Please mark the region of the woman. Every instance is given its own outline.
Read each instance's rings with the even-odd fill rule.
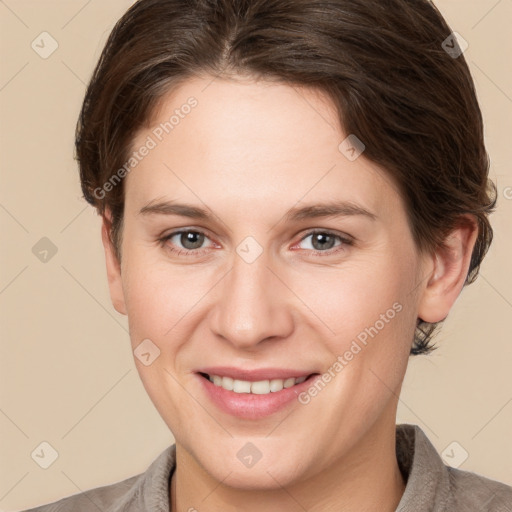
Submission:
[[[187,511],[377,511],[511,510],[512,487],[445,465],[421,429],[413,425],[395,425],[397,403],[409,356],[430,352],[434,330],[447,316],[464,285],[473,282],[493,237],[488,217],[495,205],[494,190],[489,180],[481,114],[462,48],[436,8],[427,0],[139,0],[113,29],[87,91],[77,129],[76,146],[84,197],[103,215],[102,233],[111,298],[116,310],[128,316],[131,342],[139,374],[150,398],[177,440],[143,474],[32,510]]]

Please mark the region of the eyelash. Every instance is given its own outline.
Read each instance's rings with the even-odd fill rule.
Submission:
[[[345,247],[354,245],[354,241],[350,238],[342,236],[328,230],[322,230],[316,229],[305,234],[298,243],[300,243],[310,236],[318,234],[325,234],[336,238],[342,242],[341,246],[324,251],[305,249],[315,256],[321,257],[330,256],[344,249]],[[194,233],[203,235],[207,238],[209,238],[206,233],[198,229],[181,229],[173,232],[158,239],[159,244],[164,247],[170,239],[177,235],[185,233]],[[167,249],[178,256],[189,256],[196,257],[201,256],[206,249],[177,249],[167,246]]]

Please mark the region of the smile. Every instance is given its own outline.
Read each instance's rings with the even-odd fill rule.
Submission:
[[[237,418],[248,420],[255,420],[262,419],[295,404],[299,404],[298,398],[299,394],[313,384],[316,379],[322,376],[318,373],[309,373],[295,370],[264,369],[250,371],[232,368],[205,368],[195,372],[200,385],[208,400],[212,403],[221,411]]]
[[[232,391],[236,393],[266,394],[278,392],[286,388],[292,387],[305,381],[307,378],[306,376],[296,377],[292,377],[284,379],[274,378],[276,379],[254,381],[235,379],[231,377],[215,375],[201,374],[216,386],[220,387],[228,391]]]

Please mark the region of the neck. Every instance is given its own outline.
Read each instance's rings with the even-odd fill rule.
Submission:
[[[395,448],[395,421],[387,423],[385,427],[376,423],[352,449],[348,454],[334,464],[307,480],[299,481],[291,485],[270,490],[242,490],[227,486],[215,480],[200,467],[187,451],[177,444],[176,456],[177,464],[171,482],[171,512],[191,512],[205,510],[209,512],[234,512],[240,510],[247,512],[258,512],[262,510],[279,510],[285,512],[294,512],[300,510],[311,512],[359,512],[363,510],[370,512],[395,512],[405,488],[405,484],[398,465]]]

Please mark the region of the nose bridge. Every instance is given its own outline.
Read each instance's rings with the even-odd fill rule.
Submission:
[[[233,258],[233,265],[231,270],[223,281],[220,298],[217,303],[212,327],[216,334],[220,335],[236,346],[249,348],[268,338],[286,336],[292,327],[292,321],[290,313],[287,309],[287,302],[282,285],[280,286],[278,280],[270,269],[268,254],[260,249],[257,255],[253,242],[249,240],[240,244]]]

